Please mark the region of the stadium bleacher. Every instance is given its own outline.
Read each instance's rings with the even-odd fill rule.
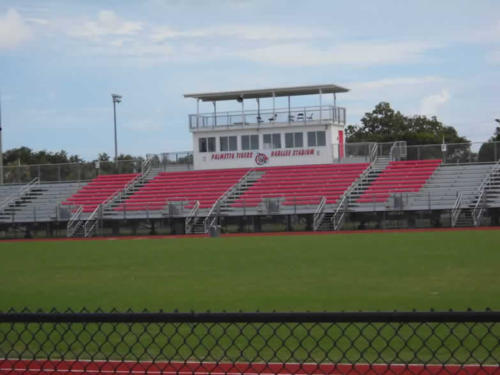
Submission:
[[[131,173],[129,174],[101,175],[97,177],[63,202],[61,203],[64,205],[68,205],[83,206],[83,212],[93,212],[98,206],[114,196],[121,191],[130,183],[140,175],[136,173]]]
[[[115,207],[115,211],[127,210],[128,211],[159,210],[163,209],[168,202],[185,202],[187,208],[191,207],[195,201],[200,201],[200,209],[210,208],[221,195],[240,180],[249,170],[248,168],[236,168],[234,169],[204,170],[194,171],[170,172],[162,172],[146,184],[121,204]]]
[[[437,159],[435,160],[407,161],[391,161],[388,165],[374,180],[357,200],[358,203],[382,202],[386,202],[392,193],[418,192],[435,171],[437,167],[441,164],[441,160]]]
[[[262,168],[258,170],[264,173],[261,177],[232,203],[231,207],[257,207],[264,198],[283,198],[282,205],[317,205],[323,196],[328,204],[334,204],[361,174],[367,167],[368,163],[357,163],[355,164],[326,164],[293,166],[271,167]]]

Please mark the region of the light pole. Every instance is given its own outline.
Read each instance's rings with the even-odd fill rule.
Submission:
[[[116,104],[121,102],[122,98],[122,96],[117,94],[111,94],[113,102],[114,118],[114,140],[115,156],[114,158],[116,163],[118,155],[117,144],[117,134],[116,115]]]

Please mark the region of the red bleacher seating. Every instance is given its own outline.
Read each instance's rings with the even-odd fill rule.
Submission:
[[[283,198],[282,205],[317,205],[324,196],[327,204],[334,204],[345,191],[360,175],[367,167],[368,163],[358,163],[356,164],[330,164],[272,167],[260,168],[259,171],[265,171],[264,175],[258,180],[233,203],[231,207],[257,207],[263,198]]]
[[[124,189],[126,185],[136,178],[139,175],[135,173],[131,174],[101,175],[94,179],[61,204],[68,205],[77,205],[83,207],[83,212],[91,212],[95,210],[99,204],[104,203],[107,199],[112,197],[120,191]]]
[[[358,203],[380,202],[381,203],[386,202],[391,193],[408,192],[418,192],[439,165],[441,164],[441,160],[424,160],[422,161],[396,161],[390,162],[388,166],[383,170],[366,190],[357,200]]]
[[[221,195],[232,186],[238,182],[249,170],[248,168],[238,168],[236,169],[202,170],[197,171],[165,172],[160,173],[153,179],[131,196],[123,203],[114,209],[118,211],[127,210],[133,211],[146,210],[162,210],[168,202],[182,202],[186,203],[185,207],[190,208],[196,200],[200,202],[200,208],[210,208]]]

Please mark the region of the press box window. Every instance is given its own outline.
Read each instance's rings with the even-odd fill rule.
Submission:
[[[295,133],[285,133],[285,147],[288,148],[296,148],[303,147],[303,133],[299,132]]]
[[[318,131],[314,132],[309,132],[307,133],[308,141],[308,145],[309,147],[322,146],[326,146],[326,135],[324,131]]]
[[[281,134],[279,133],[275,133],[273,134],[264,134],[263,136],[263,140],[264,148],[278,149],[281,148]]]
[[[258,150],[259,148],[259,139],[258,135],[245,135],[241,136],[241,146],[242,150]]]
[[[199,152],[215,152],[216,147],[215,146],[215,137],[209,137],[207,138],[199,138]]]
[[[236,151],[237,149],[237,137],[235,136],[226,136],[224,137],[220,137],[220,151]]]

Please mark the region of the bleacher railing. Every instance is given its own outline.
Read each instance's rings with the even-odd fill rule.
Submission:
[[[398,156],[401,160],[418,160],[441,159],[445,163],[470,163],[495,162],[500,160],[500,142],[470,142],[472,143],[442,144],[416,145],[407,145],[403,147],[402,143],[399,143],[397,149],[393,149],[394,156]],[[360,159],[367,162],[373,161],[375,156],[389,156],[395,143],[389,142],[377,143],[375,149],[373,141],[363,143],[346,143],[345,148],[345,158]]]
[[[491,311],[475,312],[380,312],[300,313],[142,313],[66,312],[10,312],[0,313],[0,373],[10,375],[67,373],[181,375],[253,374],[378,375],[498,375],[500,371],[500,313]]]
[[[474,207],[472,211],[473,222],[475,226],[479,226],[481,219],[483,213],[486,208],[487,200],[488,185],[490,184],[492,177],[496,175],[500,170],[500,159],[493,167],[486,177],[483,180],[478,188],[479,194],[476,200]]]
[[[30,192],[34,187],[40,183],[39,179],[36,177],[29,182],[0,202],[0,212],[1,212],[6,209],[6,208],[17,200],[21,198],[26,194]]]
[[[455,227],[459,217],[462,209],[463,193],[464,192],[458,192],[457,197],[453,207],[451,211],[451,227]]]
[[[120,160],[116,162],[102,162],[97,163],[93,162],[75,163],[47,164],[19,165],[6,165],[3,167],[4,179],[4,184],[15,183],[26,183],[37,177],[40,182],[55,182],[86,181],[93,179],[101,174],[139,173],[141,173],[142,157],[134,160]]]
[[[331,122],[339,124],[345,124],[346,116],[345,108],[325,105],[320,107],[316,106],[268,109],[239,111],[217,112],[194,114],[189,114],[189,127],[191,130],[198,129],[206,129],[222,127],[238,127],[251,125],[266,126],[271,126],[277,123],[283,123],[304,125]]]

